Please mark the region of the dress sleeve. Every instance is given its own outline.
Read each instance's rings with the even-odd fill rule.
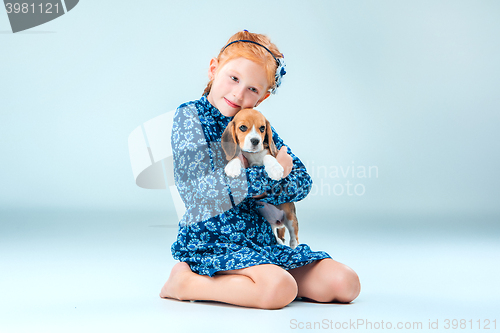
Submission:
[[[291,150],[278,135],[274,128],[272,128],[274,143],[279,151],[282,146],[286,146],[288,154],[293,158],[293,168],[288,176],[278,181],[272,179],[267,176],[264,166],[258,166],[247,168],[248,190],[251,196],[257,195],[266,192],[268,196],[260,200],[274,205],[278,205],[287,202],[295,202],[304,199],[310,191],[312,186],[312,180],[305,167],[298,157],[293,154]]]
[[[200,119],[195,105],[187,103],[178,108],[175,115],[172,129],[171,142],[174,166],[174,179],[179,193],[186,207],[186,212],[181,221],[187,223],[203,221],[229,210],[247,198],[267,193],[267,197],[261,200],[277,205],[285,202],[298,201],[304,198],[310,190],[312,182],[301,161],[287,148],[293,159],[293,168],[288,176],[278,181],[269,178],[263,166],[255,166],[244,169],[238,177],[233,178],[226,175],[224,169],[227,162],[220,142],[212,142],[208,140]],[[284,144],[273,128],[273,140],[279,150]],[[204,126],[215,126],[216,124],[209,123]]]

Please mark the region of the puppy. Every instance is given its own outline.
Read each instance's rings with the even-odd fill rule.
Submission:
[[[235,177],[239,176],[244,165],[238,156],[241,154],[247,159],[250,166],[264,165],[267,173],[272,180],[280,180],[283,176],[284,170],[275,157],[277,154],[277,149],[272,138],[272,130],[269,121],[259,112],[253,109],[244,109],[239,111],[223,132],[221,140],[222,147],[226,155],[226,159],[229,161],[225,168],[225,173],[231,177]],[[298,243],[298,221],[296,217],[294,203],[285,203],[278,206],[274,206],[263,202],[259,202],[260,206],[259,211],[264,218],[270,223],[278,243],[284,244],[285,226],[288,230],[290,235],[290,247],[295,248]]]
[[[225,168],[226,174],[231,177],[236,177],[240,175],[243,165],[238,156],[241,153],[246,157],[250,166],[260,165],[264,165],[267,173],[272,180],[280,180],[283,176],[284,169],[276,160],[277,149],[272,138],[272,130],[268,121],[260,112],[253,109],[243,109],[237,113],[233,119],[228,125],[222,135],[221,141],[223,149],[229,162]]]

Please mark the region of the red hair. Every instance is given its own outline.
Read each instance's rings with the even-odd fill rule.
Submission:
[[[252,43],[244,42],[234,43],[225,48],[224,47],[230,43],[237,40],[249,40],[260,44],[266,47],[277,58],[282,58],[282,56],[275,44],[271,43],[270,39],[266,36],[262,34],[251,33],[245,30],[236,33],[230,38],[222,49],[217,57],[218,65],[218,70],[231,60],[242,57],[252,61],[260,65],[264,66],[267,76],[268,86],[266,90],[272,89],[276,85],[275,76],[277,65],[276,61],[270,53],[263,47]],[[213,80],[210,80],[207,85],[202,95],[208,94],[210,92]]]

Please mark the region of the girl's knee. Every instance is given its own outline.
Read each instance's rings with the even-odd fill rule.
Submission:
[[[344,303],[348,303],[352,301],[359,295],[360,291],[360,283],[358,275],[350,268],[344,265],[343,268],[336,271],[335,274],[331,274],[329,278],[329,288],[333,294],[333,301]]]
[[[282,308],[289,304],[296,298],[298,291],[298,286],[293,276],[283,269],[276,267],[277,269],[267,276],[267,278],[259,282],[262,286],[260,301],[260,307],[267,309],[277,309]]]

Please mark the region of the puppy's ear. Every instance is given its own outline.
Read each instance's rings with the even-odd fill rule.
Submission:
[[[222,135],[221,140],[222,147],[226,155],[226,159],[229,161],[231,160],[239,154],[239,146],[236,137],[234,129],[235,125],[234,121],[231,121],[228,125],[224,131]]]
[[[269,150],[270,150],[270,154],[274,157],[277,155],[277,151],[278,152],[273,139],[272,131],[271,126],[268,120],[266,120],[266,135],[264,141],[267,142]]]

